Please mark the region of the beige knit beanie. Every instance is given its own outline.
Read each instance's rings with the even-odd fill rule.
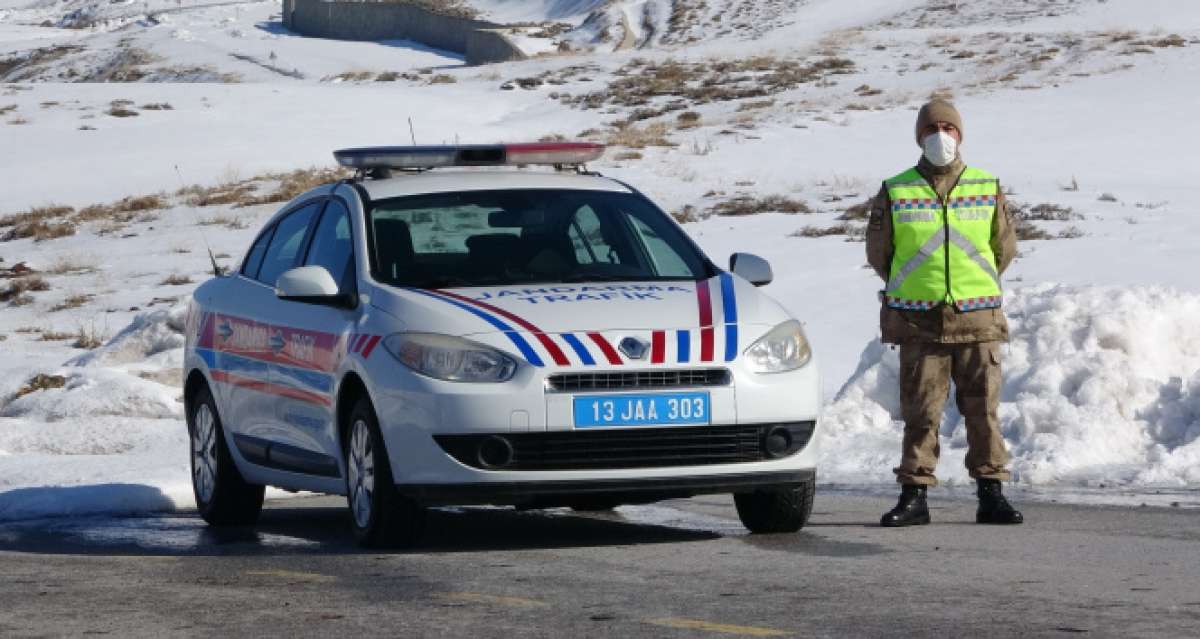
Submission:
[[[952,124],[958,129],[961,135],[965,138],[961,116],[953,104],[943,99],[934,99],[924,105],[919,112],[915,129],[918,147],[921,143],[922,131],[931,124],[938,122],[944,122]]]

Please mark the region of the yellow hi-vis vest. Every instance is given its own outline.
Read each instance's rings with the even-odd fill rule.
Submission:
[[[884,299],[889,307],[908,310],[930,310],[948,302],[963,311],[1000,307],[1002,300],[1002,292],[994,254],[991,248],[992,223],[997,210],[998,180],[988,172],[967,167],[944,202],[915,167],[885,182],[891,202],[895,249]]]

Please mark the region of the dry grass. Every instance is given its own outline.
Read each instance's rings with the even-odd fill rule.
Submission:
[[[864,226],[842,222],[828,227],[820,227],[809,225],[788,235],[791,237],[818,238],[832,236],[846,236],[848,240],[852,241],[865,238],[866,230]]]
[[[682,224],[696,222],[701,219],[695,207],[691,205],[685,205],[681,210],[671,212],[671,216],[679,223]]]
[[[1011,215],[1025,221],[1071,221],[1084,219],[1084,217],[1071,208],[1051,203],[1042,203],[1030,207],[1009,201],[1007,205]]]
[[[1113,203],[1118,201],[1118,199],[1115,195],[1106,192],[1101,194],[1098,199],[1099,201],[1109,203]]]
[[[614,161],[621,161],[638,160],[643,158],[643,153],[636,151],[623,151],[618,153],[613,157]]]
[[[65,386],[66,380],[64,376],[56,375],[38,374],[33,377],[17,390],[13,398],[14,400],[36,392],[44,390],[61,388]]]
[[[58,256],[44,272],[54,275],[81,274],[94,272],[97,268],[97,264],[96,259],[71,255],[73,256]]]
[[[176,192],[175,196],[184,197],[188,206],[199,207],[231,205],[246,201],[254,197],[253,193],[258,189],[251,179],[246,181],[228,182],[214,186],[206,187],[195,185],[185,187]]]
[[[567,102],[588,109],[597,109],[607,105],[629,107],[647,107],[660,98],[674,99],[689,104],[703,104],[723,101],[762,98],[792,89],[802,84],[819,82],[833,75],[853,73],[855,65],[851,60],[840,58],[823,58],[809,63],[766,55],[737,60],[721,60],[705,62],[682,62],[671,60],[658,63],[635,59],[614,73],[618,77],[603,90],[570,97]],[[660,113],[671,109],[660,107]]]
[[[180,274],[171,274],[160,282],[160,285],[169,285],[173,286],[190,284],[194,282],[189,276]]]
[[[51,206],[35,207],[23,212],[0,217],[0,228],[11,227],[0,238],[0,242],[28,238],[33,238],[36,242],[75,234],[75,227],[73,223],[60,219],[73,213],[73,208],[64,206],[50,205]]]
[[[700,126],[702,118],[701,114],[695,111],[687,111],[679,114],[676,118],[676,128],[680,130],[684,130],[696,128]]]
[[[64,217],[73,213],[74,209],[68,206],[53,205],[35,207],[23,212],[0,216],[0,227],[17,227],[24,224],[35,222],[44,222]]]
[[[722,216],[745,216],[771,212],[777,212],[791,214],[808,214],[813,212],[811,208],[806,202],[779,195],[773,195],[762,198],[755,198],[751,196],[740,196],[714,205],[710,210],[710,214]]]
[[[344,168],[314,168],[300,169],[285,173],[268,175],[266,179],[274,179],[279,180],[279,184],[275,190],[268,194],[256,197],[252,197],[234,204],[238,207],[252,206],[271,203],[286,202],[318,186],[350,177],[351,173]]]
[[[173,110],[174,108],[171,104],[163,102],[164,103],[151,103],[140,105],[142,110],[158,111],[169,110]]]
[[[738,105],[737,112],[744,112],[769,108],[775,105],[776,101],[773,99],[767,99],[763,100],[753,100],[744,102]]]
[[[136,117],[140,115],[137,111],[125,106],[120,106],[112,105],[105,113],[109,116],[121,118]]]
[[[874,200],[873,198],[869,198],[859,203],[849,206],[836,219],[840,221],[865,221],[869,219]]]
[[[201,218],[196,223],[202,226],[222,226],[234,230],[240,230],[250,227],[248,223],[237,217],[226,213],[221,213],[214,215]]]
[[[90,294],[74,294],[69,296],[62,302],[51,307],[49,312],[57,312],[81,307],[95,298]]]
[[[97,330],[93,324],[87,327],[80,326],[74,337],[72,344],[73,348],[85,349],[89,350],[97,348],[105,343],[106,338],[101,332]]]
[[[12,279],[5,288],[0,289],[0,302],[11,302],[23,296],[29,292],[40,292],[50,290],[50,284],[41,276],[34,275]]]
[[[75,222],[86,222],[100,220],[110,220],[125,223],[135,220],[139,214],[148,211],[164,209],[170,206],[162,193],[137,197],[127,197],[112,203],[103,205],[91,205],[80,210],[75,216]]]
[[[618,146],[636,149],[641,149],[652,146],[663,147],[671,147],[676,145],[667,136],[670,129],[669,124],[659,122],[640,126],[633,124],[625,124],[616,128],[609,133],[605,141],[610,146]]]
[[[64,341],[71,340],[77,336],[76,333],[64,332],[47,329],[40,331],[40,341]]]

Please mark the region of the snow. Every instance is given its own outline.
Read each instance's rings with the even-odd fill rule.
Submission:
[[[756,107],[747,100],[684,105],[702,115],[699,127],[675,131],[675,111],[662,116],[677,147],[639,149],[641,160],[616,160],[619,148],[592,168],[636,185],[669,212],[691,206],[703,218],[684,227],[718,264],[739,250],[769,258],[777,280],[765,290],[805,322],[826,383],[819,477],[826,486],[890,490],[901,437],[895,351],[878,343],[877,277],[864,266],[863,244],[840,237],[795,237],[799,229],[832,226],[844,209],[873,195],[882,179],[910,165],[919,153],[910,133],[916,108],[933,90],[952,90],[966,120],[965,160],[999,175],[1015,202],[1071,207],[1075,219],[1037,223],[1052,234],[1078,226],[1083,238],[1022,242],[1020,256],[1005,277],[1013,339],[1004,349],[1006,385],[1000,414],[1017,484],[1031,497],[1072,501],[1163,502],[1200,489],[1200,286],[1193,238],[1200,235],[1199,197],[1186,141],[1200,138],[1193,81],[1200,62],[1200,9],[1165,0],[975,1],[953,17],[919,0],[709,0],[694,23],[672,28],[664,0],[472,0],[471,5],[496,21],[562,21],[581,27],[562,37],[595,50],[478,68],[463,67],[460,57],[409,42],[339,42],[299,37],[280,27],[277,2],[135,2],[0,0],[0,60],[63,44],[84,48],[40,63],[18,82],[0,84],[0,143],[5,200],[0,215],[55,202],[79,207],[149,193],[164,193],[169,205],[110,233],[93,221],[64,239],[0,241],[0,269],[28,261],[51,285],[25,306],[0,303],[0,521],[47,515],[136,512],[192,506],[180,389],[182,299],[209,273],[206,243],[225,265],[237,258],[275,205],[198,208],[171,194],[185,184],[236,182],[268,172],[329,165],[333,148],[409,142],[411,117],[417,143],[513,141],[601,128],[647,105],[579,109],[549,97],[600,92],[634,59],[712,63],[760,55],[806,60],[835,56],[854,60],[853,73],[790,87]],[[704,216],[713,205],[738,195],[791,197],[811,206],[811,214],[763,213],[746,217]],[[967,484],[962,417],[948,407],[939,476],[957,491]],[[153,55],[142,82],[63,82],[99,74],[134,49]],[[503,90],[506,81],[557,74],[577,65],[585,70],[563,83]],[[41,335],[83,331],[102,335],[105,345],[88,351]],[[14,397],[37,373],[62,377],[62,386]],[[617,41],[600,41],[604,25],[620,40],[624,15],[636,48],[614,52]],[[1128,42],[1179,34],[1185,46],[1146,47]],[[85,15],[97,20],[87,29],[40,27]],[[105,114],[114,100],[131,100],[136,118]],[[80,295],[89,297],[78,307],[54,310]],[[232,227],[211,223],[221,215],[235,219]],[[171,285],[168,274],[194,283]],[[950,57],[965,48],[976,57]]]
[[[1003,353],[1005,386],[1000,409],[1001,429],[1013,458],[1011,467],[1016,481],[1027,484],[1102,487],[1180,488],[1200,484],[1200,324],[1195,319],[1200,311],[1200,295],[1164,288],[1075,287],[1045,284],[1010,291],[1007,309],[1012,336]],[[874,341],[862,353],[857,370],[825,412],[820,444],[827,464],[821,468],[824,478],[837,483],[861,483],[865,478],[883,482],[891,478],[903,426],[897,380],[898,360],[896,351]],[[969,482],[963,463],[967,436],[961,416],[952,405],[941,429],[943,444],[939,475],[948,482]]]

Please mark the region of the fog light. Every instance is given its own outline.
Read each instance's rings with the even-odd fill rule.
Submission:
[[[508,439],[501,436],[492,436],[483,440],[479,445],[477,452],[477,458],[482,467],[490,469],[502,468],[512,463],[514,455],[514,450]]]
[[[793,440],[791,433],[785,426],[774,426],[767,433],[764,438],[763,443],[764,452],[768,458],[775,459],[786,456],[791,451]]]

